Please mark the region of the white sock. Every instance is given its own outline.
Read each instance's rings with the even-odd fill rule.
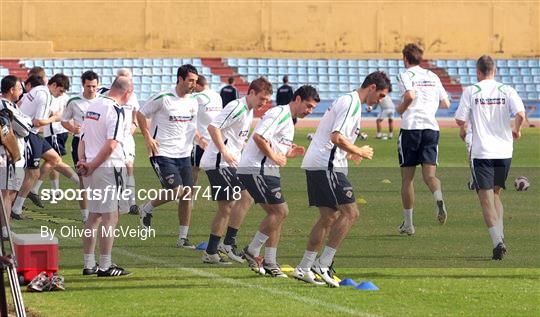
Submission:
[[[497,227],[498,226],[494,226],[488,229],[490,236],[492,240],[493,245],[494,249],[498,244],[502,242],[502,237]]]
[[[153,212],[153,208],[154,208],[151,203],[151,201],[148,201],[142,205],[141,209],[146,213],[151,213]]]
[[[81,209],[81,213],[82,221],[85,223],[88,218],[89,213],[88,209]]]
[[[51,186],[53,190],[58,190],[59,188],[59,179],[52,179],[51,182]]]
[[[442,191],[441,190],[437,190],[433,192],[433,197],[435,201],[442,201],[443,199]]]
[[[504,229],[503,220],[503,216],[501,215],[502,216],[498,218],[496,227],[501,236],[501,239],[504,239]]]
[[[100,269],[104,271],[108,270],[111,265],[112,261],[111,258],[111,254],[101,254],[100,256],[100,260],[99,265]]]
[[[333,259],[336,252],[336,249],[329,247],[330,246],[325,246],[325,247],[320,257],[319,256],[319,261],[323,267],[327,268],[328,267],[332,264]]]
[[[389,138],[392,138],[393,136],[393,132],[390,132],[388,135]]]
[[[404,209],[403,213],[404,217],[404,224],[406,227],[411,226],[412,226],[413,222],[413,209]]]
[[[25,197],[17,196],[14,203],[12,207],[12,212],[16,214],[21,214],[22,212],[22,208],[24,204],[25,199],[26,199]]]
[[[301,269],[305,271],[309,271],[311,268],[316,258],[317,254],[317,252],[315,251],[310,251],[306,250],[302,259],[299,265],[298,265]]]
[[[382,133],[381,132],[377,132],[376,136],[377,138],[382,137]]]
[[[179,229],[179,238],[185,238],[183,239],[187,238],[189,227],[190,226],[181,226],[180,224]]]
[[[80,181],[78,175],[75,173],[73,173],[70,178],[70,180],[71,180],[78,186],[80,186]]]
[[[133,175],[128,175],[126,185],[126,189],[130,190],[130,194],[129,201],[130,205],[134,205],[135,203],[135,179]]]
[[[261,232],[257,231],[253,239],[249,245],[248,246],[248,250],[252,255],[256,257],[260,255],[260,250],[265,243],[269,237]]]
[[[84,268],[87,269],[91,269],[95,266],[96,262],[95,260],[95,256],[92,252],[92,254],[85,254],[83,255],[84,263]]]
[[[31,192],[35,194],[39,194],[39,190],[43,182],[43,181],[38,179],[34,184],[31,190]]]
[[[277,256],[277,248],[273,247],[265,247],[265,254],[264,259],[265,263],[270,264],[276,264],[277,262],[276,258]]]

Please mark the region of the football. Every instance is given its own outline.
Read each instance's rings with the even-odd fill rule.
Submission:
[[[361,140],[367,140],[368,138],[368,134],[364,132],[361,132],[359,136]]]
[[[527,177],[523,176],[519,176],[521,177],[516,178],[514,182],[515,189],[518,191],[525,191],[529,188],[530,184],[530,183]]]
[[[307,135],[307,139],[311,141],[313,139],[314,135],[314,133],[308,133]]]

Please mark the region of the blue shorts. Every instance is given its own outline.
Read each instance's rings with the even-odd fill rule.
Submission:
[[[34,133],[30,133],[25,139],[26,140],[25,155],[26,163],[25,168],[30,169],[38,169],[41,158],[43,154],[52,149],[51,145],[44,139],[40,136]]]
[[[250,174],[238,174],[239,179],[244,185],[256,203],[263,204],[281,204],[285,202],[281,189],[280,178],[275,176],[269,176],[257,174],[258,175]]]
[[[199,168],[201,159],[204,153],[204,149],[202,149],[199,145],[195,145],[193,148],[192,154],[191,157],[191,165]]]
[[[212,199],[215,201],[230,201],[234,200],[232,193],[247,189],[244,185],[240,180],[237,174],[235,168],[226,167],[226,168],[215,169],[206,171],[209,181],[212,193]]]
[[[181,158],[172,158],[161,156],[150,157],[151,164],[163,187],[168,189],[172,189],[181,186],[193,186],[193,180],[191,166],[189,157]]]
[[[421,164],[428,164],[437,165],[438,161],[438,153],[439,131],[431,130],[427,129],[423,130],[407,130],[401,129],[398,139],[398,153],[399,163],[401,167],[415,166]]]
[[[320,170],[314,171],[306,170],[307,186],[309,206],[326,207],[338,210],[338,206],[356,202],[353,188],[345,174],[337,172],[325,170]]]
[[[54,135],[47,137],[44,138],[60,156],[64,156],[67,152],[66,151],[65,146],[68,136],[68,132],[64,132],[64,133]]]
[[[471,166],[471,170],[476,189],[492,189],[496,186],[505,189],[505,184],[510,168],[511,162],[511,158],[506,159],[473,159]]]

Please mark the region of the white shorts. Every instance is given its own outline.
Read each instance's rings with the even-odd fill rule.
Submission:
[[[87,191],[88,203],[88,209],[90,213],[107,213],[118,212],[123,213],[129,211],[129,194],[126,190],[127,171],[125,167],[100,167],[93,172],[89,177],[83,177],[83,182]]]
[[[135,158],[135,143],[133,137],[134,136],[129,135],[131,136],[126,137],[123,147],[126,160],[126,164],[128,162],[134,162]]]
[[[377,119],[379,119],[381,120],[386,118],[391,119],[393,119],[394,115],[394,110],[392,109],[384,109],[386,110],[381,110],[378,115]]]
[[[13,190],[18,191],[20,188],[24,179],[25,172],[24,171],[24,160],[22,159],[14,165],[12,164],[7,165],[6,157],[2,146],[0,157],[0,190]]]

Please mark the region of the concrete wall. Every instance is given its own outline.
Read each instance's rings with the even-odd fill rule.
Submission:
[[[0,57],[39,57],[192,56],[239,56],[270,57],[275,56],[336,58],[341,57],[377,57],[396,58],[405,42],[418,42],[425,48],[427,58],[475,58],[484,53],[494,54],[498,57],[523,57],[540,56],[540,1],[443,1],[432,2],[416,1],[274,1],[221,1],[217,0],[189,1],[126,0],[106,1],[1,0]]]

